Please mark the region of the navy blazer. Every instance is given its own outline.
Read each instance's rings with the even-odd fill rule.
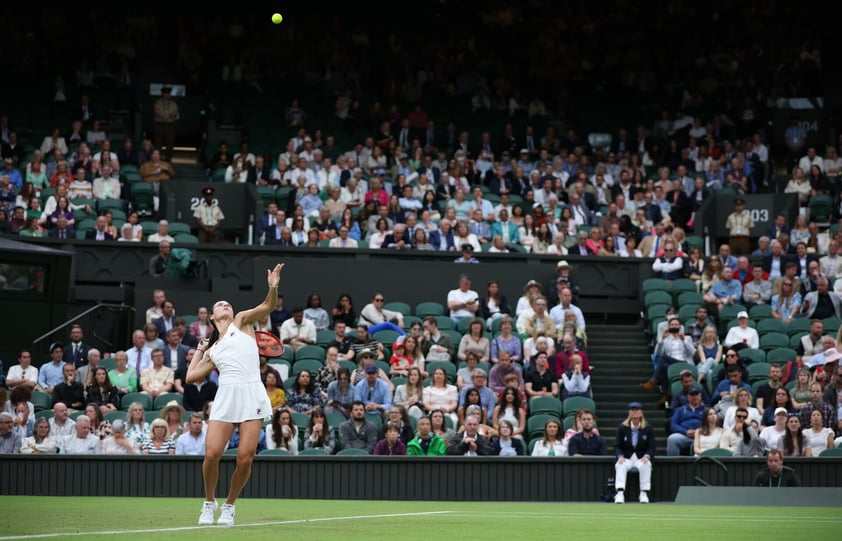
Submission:
[[[174,370],[185,369],[185,371],[187,366],[186,355],[190,348],[184,344],[179,344],[176,349],[177,349],[176,354],[177,362],[175,366],[172,365],[171,361],[169,344],[165,344],[163,349],[164,355],[164,365],[169,367]]]
[[[85,240],[96,240],[96,238],[97,232],[94,230],[90,230],[85,232]],[[105,232],[104,235],[104,240],[114,240],[113,236],[109,233]]]
[[[156,327],[158,331],[158,337],[166,343],[166,338],[167,330],[164,321],[164,316],[152,320],[152,322]],[[173,316],[173,320],[176,318]]]
[[[637,446],[632,446],[632,431],[630,427],[622,424],[618,426],[616,436],[614,448],[616,457],[624,456],[626,458],[631,458],[633,454],[641,458],[647,454],[651,461],[655,455],[656,445],[654,433],[651,425],[647,424],[646,428],[640,428]]]
[[[88,364],[87,354],[90,348],[87,344],[81,343],[75,356],[73,353],[73,343],[68,341],[64,346],[63,360],[65,363],[72,364],[77,368],[82,366]]]
[[[429,233],[428,242],[431,245],[437,250],[441,249],[440,248],[441,242],[441,230],[436,230]],[[455,251],[455,246],[453,233],[451,231],[446,234],[446,245],[449,251],[452,247]]]

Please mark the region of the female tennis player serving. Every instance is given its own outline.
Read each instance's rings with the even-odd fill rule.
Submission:
[[[213,524],[217,506],[215,492],[219,476],[219,461],[236,426],[239,425],[239,443],[236,467],[232,475],[228,497],[222,506],[217,525],[234,525],[235,502],[250,476],[253,459],[258,442],[263,421],[272,416],[272,407],[260,377],[258,349],[252,324],[270,313],[276,306],[278,285],[283,264],[277,264],[273,270],[267,270],[268,292],[263,302],[255,308],[234,314],[231,304],[226,301],[218,301],[213,306],[210,320],[214,330],[208,340],[202,340],[197,347],[198,353],[190,364],[186,377],[187,383],[196,383],[203,380],[215,367],[219,370],[219,387],[211,412],[207,429],[203,467],[205,498],[198,523],[203,526]]]

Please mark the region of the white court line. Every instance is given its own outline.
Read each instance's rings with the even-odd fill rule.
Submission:
[[[687,521],[687,517],[678,517],[674,515],[626,515],[567,513],[549,513],[508,512],[504,513],[494,513],[494,518],[505,517],[515,518],[520,517],[577,518],[597,518],[603,520],[635,520],[661,522]],[[734,517],[733,521],[766,523],[773,522],[784,522],[788,523],[792,522],[792,517],[776,516],[778,517],[762,517],[756,518]],[[813,517],[808,520],[812,523],[839,524],[839,519],[830,517]],[[448,516],[457,517],[476,517],[476,514],[453,512]],[[798,515],[798,520],[807,520],[807,519]],[[724,520],[720,518],[716,520]]]
[[[316,522],[338,521],[362,519],[387,518],[449,514],[453,511],[434,511],[432,512],[425,512],[390,514],[327,517],[281,521],[240,524],[236,524],[232,526],[192,526],[134,530],[82,532],[74,532],[31,534],[0,537],[0,541],[28,539],[35,539],[76,536],[111,535],[117,535],[185,531],[206,529],[210,528],[224,530],[235,528],[270,526],[297,524]]]

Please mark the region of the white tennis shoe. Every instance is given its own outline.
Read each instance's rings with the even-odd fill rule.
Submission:
[[[199,525],[213,525],[215,513],[218,507],[217,501],[210,502],[206,500],[203,504],[202,509],[198,522]]]
[[[220,516],[217,521],[218,525],[230,526],[234,525],[235,506],[226,503],[221,506],[221,512]]]

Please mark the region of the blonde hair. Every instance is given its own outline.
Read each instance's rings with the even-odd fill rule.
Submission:
[[[150,427],[149,438],[154,440],[155,434],[155,429],[161,427],[159,428],[164,428],[164,439],[170,436],[169,432],[169,428],[167,423],[164,419],[160,418],[156,418],[151,422]]]

